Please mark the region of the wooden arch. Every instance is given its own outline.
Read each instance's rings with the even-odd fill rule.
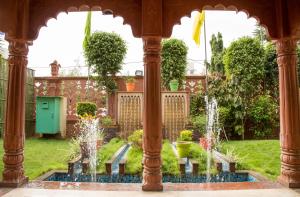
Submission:
[[[163,37],[170,37],[172,32],[172,28],[175,24],[179,24],[182,17],[186,16],[190,17],[191,11],[212,10],[230,10],[238,12],[245,12],[248,16],[256,19],[260,25],[262,25],[267,31],[269,35],[272,39],[278,39],[291,36],[296,38],[300,38],[300,19],[297,21],[292,19],[300,18],[300,13],[296,11],[300,9],[300,3],[296,0],[287,1],[277,0],[200,0],[164,0]]]
[[[141,34],[141,5],[140,0],[116,0],[112,1],[110,0],[93,0],[89,1],[81,0],[66,0],[62,1],[50,0],[22,0],[24,1],[16,0],[7,1],[5,0],[0,0],[0,4],[5,5],[0,7],[0,30],[8,34],[8,37],[20,39],[25,39],[29,41],[35,40],[38,36],[40,28],[46,25],[48,20],[52,18],[56,18],[58,14],[62,12],[87,11],[91,10],[94,11],[101,11],[106,14],[111,14],[115,17],[119,16],[124,19],[124,24],[129,24],[132,28],[133,35],[138,38]]]

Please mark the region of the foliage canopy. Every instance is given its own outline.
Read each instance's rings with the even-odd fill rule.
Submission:
[[[92,67],[92,71],[98,76],[96,78],[99,84],[100,85],[106,87],[108,92],[114,92],[117,88],[116,83],[113,78],[121,69],[121,65],[125,57],[127,50],[126,44],[124,40],[116,33],[101,32],[94,32],[88,40],[87,44],[85,48],[85,56],[87,60],[88,65]]]
[[[169,82],[174,79],[178,80],[179,84],[179,88],[181,86],[185,76],[187,64],[187,56],[188,48],[185,43],[181,40],[177,39],[166,39],[168,40],[163,40],[162,45],[162,50],[161,55],[162,59],[161,68],[161,75],[163,84],[168,90],[169,88]]]

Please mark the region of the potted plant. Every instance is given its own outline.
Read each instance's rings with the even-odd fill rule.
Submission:
[[[180,136],[177,141],[176,146],[178,153],[180,158],[188,158],[190,153],[190,149],[192,138],[192,131],[190,130],[184,130],[180,132]]]
[[[171,80],[169,84],[171,92],[172,91],[178,91],[179,85],[179,84],[178,80],[174,79],[172,80]]]
[[[129,76],[125,78],[126,86],[127,91],[134,91],[135,87],[135,78],[133,77],[129,77]]]

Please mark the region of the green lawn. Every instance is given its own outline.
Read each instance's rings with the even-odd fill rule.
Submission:
[[[98,160],[97,165],[97,171],[101,173],[105,173],[106,171],[105,166],[105,162],[109,160],[119,148],[125,144],[126,143],[122,140],[118,138],[113,138],[110,142],[106,144],[98,151],[97,156]]]
[[[178,160],[177,160],[176,156],[173,151],[172,146],[168,140],[165,140],[162,147],[162,172],[165,174],[179,175],[180,171],[179,170]]]
[[[236,141],[224,142],[222,145],[222,150],[225,154],[229,150],[233,150],[234,154],[239,158],[240,164],[239,169],[243,169],[256,171],[269,178],[274,180],[279,176],[280,170],[280,155],[279,140],[253,140],[251,141]],[[70,151],[70,145],[68,140],[44,139],[27,139],[25,142],[25,159],[24,163],[25,173],[31,180],[50,170],[59,169],[67,170],[67,162]],[[177,159],[173,153],[169,142],[164,140],[162,152],[163,173],[179,174]],[[98,169],[100,172],[104,172],[105,168],[104,164],[125,142],[119,139],[113,139],[109,144],[104,145],[98,153],[100,157],[101,162]],[[131,173],[137,172],[141,172],[142,151],[138,149],[138,151],[131,149],[131,153],[129,152],[128,157],[132,158],[127,165],[126,170]],[[198,144],[193,144],[191,149],[192,158],[198,159],[200,163],[203,162],[207,155],[199,148]],[[0,158],[3,158],[3,148],[0,148]],[[0,172],[3,170],[3,162],[0,162]],[[204,170],[205,166],[201,165],[199,170],[200,172]],[[0,147],[3,147],[3,141],[0,139]],[[0,177],[3,176],[1,172]]]
[[[222,145],[222,152],[226,153],[226,150],[233,151],[240,161],[241,166],[238,166],[238,169],[243,169],[256,171],[269,178],[275,180],[279,176],[280,172],[280,149],[279,140],[253,140],[249,141],[236,141],[224,142]]]
[[[140,148],[136,148],[138,147],[131,146],[127,154],[127,162],[125,166],[126,167],[125,172],[131,174],[137,174],[142,172],[142,164],[143,150]]]
[[[68,141],[64,140],[42,139],[26,139],[25,144],[25,158],[24,165],[25,175],[29,177],[31,180],[36,178],[41,175],[50,170],[57,169],[67,169],[67,160],[69,153],[69,149],[68,151],[69,146]],[[0,143],[0,156],[1,158],[0,167],[1,176],[2,178],[3,164],[2,160],[3,156],[3,141],[1,138]]]

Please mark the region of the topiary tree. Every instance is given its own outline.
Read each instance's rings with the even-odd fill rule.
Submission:
[[[88,39],[87,45],[84,48],[85,52],[85,56],[87,60],[88,65],[92,67],[92,72],[97,75],[95,78],[100,86],[104,86],[109,93],[114,92],[117,88],[116,82],[113,77],[121,70],[121,65],[125,57],[127,50],[126,44],[124,40],[116,33],[101,32],[94,32]]]
[[[232,104],[235,114],[236,121],[235,131],[240,134],[244,134],[244,129],[247,116],[249,113],[249,104],[251,103],[251,99],[258,95],[262,88],[262,83],[264,76],[265,71],[264,68],[264,50],[262,46],[257,39],[252,38],[248,37],[243,37],[238,40],[231,43],[224,56],[225,72],[227,77],[230,81],[230,92]]]
[[[179,84],[179,87],[181,87],[183,81],[185,76],[187,64],[187,56],[188,48],[185,43],[181,40],[177,39],[166,39],[168,40],[163,40],[162,45],[162,53],[161,51],[162,63],[161,73],[162,81],[163,85],[168,89],[170,89],[169,86],[169,82],[174,79],[178,80]]]

